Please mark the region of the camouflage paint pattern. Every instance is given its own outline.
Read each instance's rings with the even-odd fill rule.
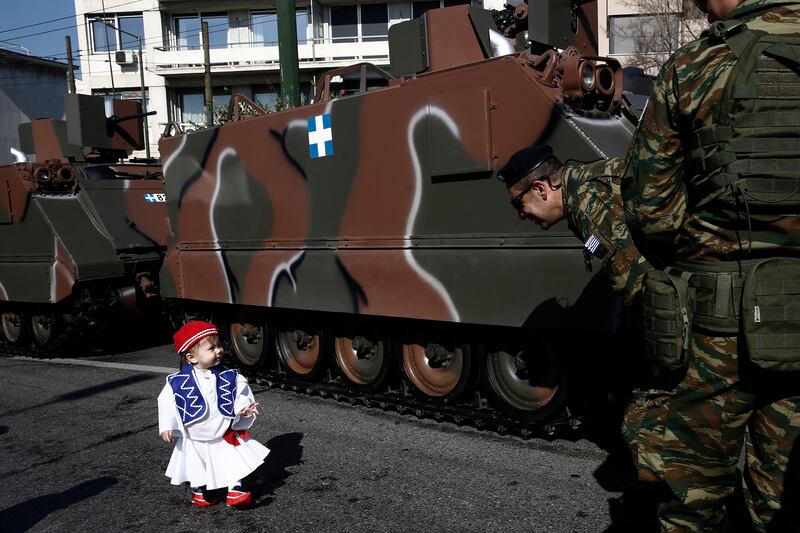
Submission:
[[[149,272],[152,280],[156,278],[169,229],[159,166],[115,166],[86,164],[81,149],[65,141],[67,128],[63,121],[43,119],[22,126],[23,149],[37,155],[35,162],[0,166],[0,254],[0,301],[43,304],[60,302],[72,295],[75,285],[83,282],[112,281],[112,286],[133,285],[137,273]],[[141,174],[142,178],[121,179],[114,176],[114,168],[121,172]],[[114,136],[109,143],[117,153],[125,143]],[[104,154],[87,151],[86,158],[101,162]],[[159,194],[161,202],[147,202]],[[44,180],[37,176],[44,173],[50,176]],[[121,110],[132,111],[131,107],[122,105]]]
[[[611,281],[613,289],[622,295],[627,305],[631,305],[641,290],[642,279],[646,271],[652,268],[636,247],[625,221],[620,185],[622,158],[616,158],[579,166],[571,166],[565,167],[562,178],[564,211],[570,227],[579,239],[585,242],[593,235],[599,240],[607,251],[602,260],[602,266]]]
[[[797,445],[800,428],[800,401],[796,381],[787,387],[778,386],[780,376],[761,376],[740,359],[736,337],[705,335],[693,332],[688,369],[678,386],[637,391],[628,409],[624,431],[637,458],[641,480],[666,482],[675,497],[658,508],[662,531],[718,531],[725,519],[723,504],[736,485],[736,466],[747,429],[747,460],[743,489],[757,529],[761,531],[779,513],[796,528],[798,513],[782,503],[784,483],[798,479],[799,464],[789,462],[788,456]],[[710,210],[691,210],[683,141],[692,130],[713,124],[715,107],[719,102],[734,60],[727,46],[706,36],[682,48],[668,60],[657,79],[648,106],[625,161],[622,189],[628,223],[644,254],[669,264],[672,259],[714,261],[744,258],[742,251],[752,244],[752,257],[796,255],[800,252],[800,217],[795,215],[753,220],[751,243],[747,241],[746,221],[728,218]],[[800,26],[800,5],[772,0],[744,0],[730,17],[749,20],[749,28],[776,33],[797,33]],[[740,248],[737,232],[743,241]]]
[[[519,224],[504,192],[492,178],[503,162],[518,149],[538,141],[562,147],[565,157],[592,159],[623,154],[633,128],[619,117],[584,119],[587,128],[603,123],[606,136],[595,143],[570,110],[558,85],[545,83],[525,53],[443,68],[413,77],[392,80],[386,88],[227,124],[213,129],[160,140],[172,232],[161,277],[163,295],[210,302],[513,326],[528,324],[538,307],[550,301],[574,306],[592,277],[585,273],[579,244],[564,227],[548,233]],[[320,115],[330,116],[333,153],[325,157],[311,157],[308,120]],[[575,322],[568,327],[606,328],[588,299],[582,315],[576,306]],[[470,20],[465,17],[433,17],[442,23]],[[430,38],[446,38],[447,32],[429,31]],[[566,327],[562,321],[552,320],[553,327]]]

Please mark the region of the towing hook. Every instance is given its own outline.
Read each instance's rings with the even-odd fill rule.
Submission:
[[[430,343],[425,346],[425,356],[428,361],[428,365],[432,368],[440,368],[445,369],[449,367],[452,362],[454,355],[451,351],[439,344]]]
[[[357,358],[360,360],[370,360],[375,355],[376,349],[375,345],[369,340],[360,336],[358,336],[353,339],[352,346]]]

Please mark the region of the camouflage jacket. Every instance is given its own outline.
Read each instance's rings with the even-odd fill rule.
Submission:
[[[752,219],[748,228],[748,216],[729,217],[701,209],[692,213],[688,206],[687,182],[690,177],[682,141],[691,131],[714,124],[714,108],[720,100],[735,59],[726,44],[706,33],[701,38],[686,45],[671,56],[660,71],[648,104],[625,159],[621,185],[628,225],[645,255],[652,260],[669,263],[676,259],[707,261],[731,260],[781,255],[800,255],[800,217],[794,215]],[[749,28],[777,34],[800,32],[800,3],[775,0],[744,0],[729,16],[746,22]]]
[[[621,294],[628,305],[632,303],[640,289],[643,275],[651,267],[636,248],[625,222],[620,186],[620,166],[623,160],[619,158],[577,166],[568,166],[562,175],[563,201],[565,213],[570,228],[586,245],[585,254],[591,249],[595,250],[594,255],[600,259],[615,291]]]

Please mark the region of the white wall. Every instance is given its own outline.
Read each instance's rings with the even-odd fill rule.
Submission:
[[[64,96],[67,92],[66,71],[29,64],[8,61],[0,63],[0,79],[6,80],[15,79],[14,83],[4,82],[0,83],[0,116],[4,117],[0,124],[0,166],[12,163],[15,159],[10,152],[11,147],[20,148],[18,125],[39,118],[47,118],[64,119]]]

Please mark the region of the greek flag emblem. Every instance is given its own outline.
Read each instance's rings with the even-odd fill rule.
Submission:
[[[592,255],[602,259],[605,255],[607,251],[605,247],[597,237],[593,233],[586,242],[584,246],[587,251]]]
[[[166,202],[166,195],[164,194],[144,193],[144,197],[147,202],[152,203],[156,202],[157,203]]]
[[[585,246],[589,251],[593,256],[597,249],[601,244],[599,240],[596,236],[592,234],[586,242]]]
[[[308,117],[308,136],[310,157],[313,159],[333,155],[333,144],[332,123],[330,114],[324,114],[315,116]]]

